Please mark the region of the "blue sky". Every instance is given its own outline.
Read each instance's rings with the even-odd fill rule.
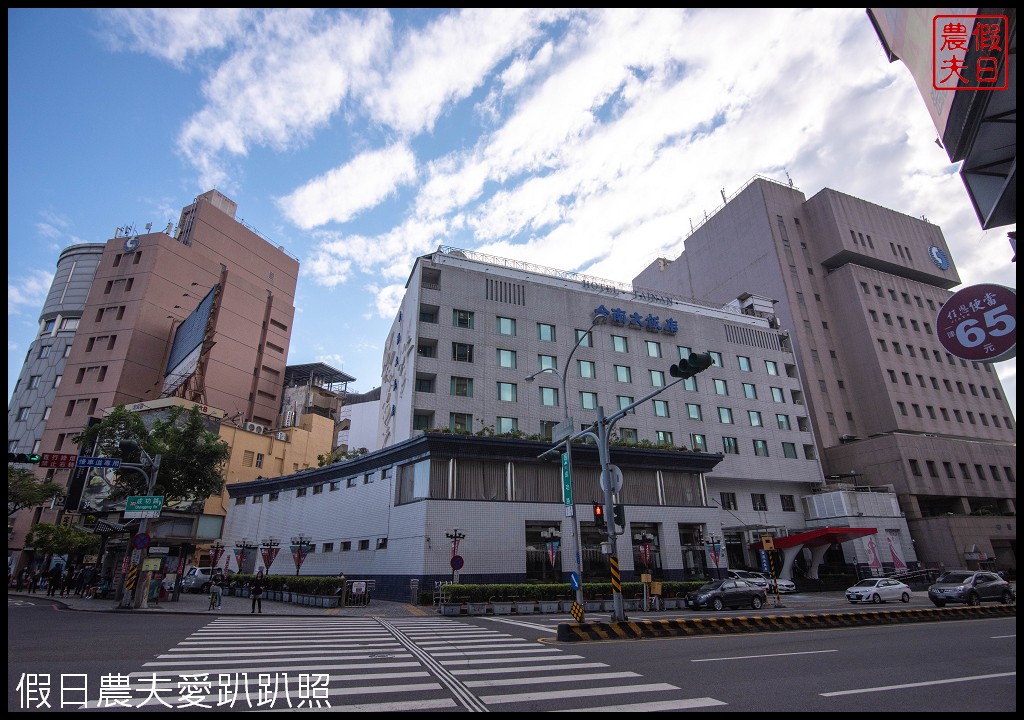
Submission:
[[[757,174],[792,183],[810,197],[826,186],[940,225],[964,283],[1017,284],[1005,228],[982,232],[955,166],[935,143],[936,130],[906,66],[887,61],[862,7],[844,10],[372,9],[352,10],[8,9],[9,397],[32,339],[60,250],[74,243],[105,241],[126,223],[163,229],[199,193],[215,187],[238,203],[238,217],[301,260],[289,363],[325,362],[358,378],[349,388],[364,392],[379,384],[382,347],[414,258],[446,244],[627,283],[658,256],[676,257],[691,226]],[[1015,414],[1015,359],[996,366]]]

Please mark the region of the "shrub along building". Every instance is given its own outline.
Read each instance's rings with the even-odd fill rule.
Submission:
[[[407,595],[408,581],[451,579],[456,535],[463,581],[563,580],[575,568],[578,536],[584,578],[607,580],[602,527],[594,523],[592,503],[603,500],[596,447],[573,443],[572,478],[579,533],[563,505],[561,466],[538,457],[551,448],[555,428],[578,430],[594,424],[599,406],[609,416],[671,382],[670,368],[692,352],[710,352],[714,364],[697,376],[670,387],[620,418],[612,429],[611,461],[623,471],[623,485],[616,502],[626,505],[626,526],[615,547],[624,580],[648,572],[668,580],[722,573],[728,567],[759,565],[755,544],[762,535],[788,536],[808,528],[803,499],[823,484],[797,367],[785,332],[780,331],[769,300],[749,295],[719,307],[574,273],[444,247],[416,261],[383,354],[379,430],[381,450],[332,466],[231,487],[225,544],[304,538],[311,550],[300,572],[374,578],[379,589]],[[861,526],[886,524],[905,534],[898,512],[893,517],[861,518]],[[296,572],[291,558],[283,552],[268,570],[274,573]]]

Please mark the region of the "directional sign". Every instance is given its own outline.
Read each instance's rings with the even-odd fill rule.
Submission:
[[[580,575],[575,571],[570,574],[570,581],[571,587],[575,590],[579,590],[581,583]]]
[[[76,467],[90,467],[113,468],[119,468],[121,465],[121,459],[102,457],[77,457]]]
[[[571,478],[570,457],[568,453],[562,453],[561,457],[562,467],[563,495],[564,505],[568,507],[573,505]]]
[[[74,454],[56,453],[42,453],[39,466],[45,468],[75,468],[78,456]]]
[[[461,570],[464,565],[464,558],[460,555],[454,555],[450,561],[450,565],[452,569],[456,571]]]
[[[552,441],[557,443],[563,440],[573,433],[574,418],[570,417],[555,425],[552,430]]]
[[[762,535],[761,538],[762,548],[765,550],[774,550],[774,543],[773,536],[767,535]]]
[[[608,466],[607,479],[613,493],[619,493],[623,485],[623,475],[621,470],[618,466],[609,464]],[[606,475],[602,473],[600,480],[600,485],[603,490],[607,490],[606,483]]]
[[[993,284],[979,284],[962,289],[950,297],[943,305],[936,318],[936,335],[941,344],[949,353],[963,360],[992,363],[1010,359],[1016,356],[1016,290]]]
[[[159,518],[165,496],[131,496],[127,498],[126,508],[124,514],[124,519],[143,518]]]
[[[132,541],[133,547],[139,550],[147,548],[150,544],[151,540],[151,536],[145,533],[140,533],[133,536]]]

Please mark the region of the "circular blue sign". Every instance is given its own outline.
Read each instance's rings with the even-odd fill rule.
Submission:
[[[934,245],[929,247],[928,252],[929,256],[940,270],[947,270],[949,267],[949,261],[944,251],[940,248]]]
[[[460,555],[454,555],[451,559],[450,564],[451,568],[456,571],[461,569],[464,565],[464,558]]]

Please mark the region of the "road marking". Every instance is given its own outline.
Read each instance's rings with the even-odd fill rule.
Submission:
[[[721,706],[728,704],[707,696],[702,698],[691,698],[682,700],[641,703],[631,703],[623,705],[617,705],[598,707],[583,707],[557,711],[558,712],[650,712],[691,709],[700,707]]]
[[[666,691],[677,691],[681,689],[677,686],[665,683],[654,683],[652,684],[618,686],[610,687],[577,689],[546,692],[508,694],[502,695],[480,696],[480,700],[488,704],[531,702],[581,697],[588,698],[611,694],[638,694],[647,692]]]
[[[807,651],[786,653],[770,654],[763,654],[743,656],[737,656],[717,658],[712,658],[694,659],[690,662],[711,662],[729,660],[738,660],[793,656],[838,652],[838,650],[833,649],[831,650]]]
[[[551,627],[523,621],[501,618],[488,618],[486,619],[492,622],[496,622],[505,623],[538,631],[548,633],[557,633],[557,627]]]
[[[1009,672],[1005,673],[1001,673],[948,679],[896,685],[875,687],[825,693],[819,693],[823,697],[832,697],[885,691],[929,686],[973,681],[1015,676],[1017,672]]]

